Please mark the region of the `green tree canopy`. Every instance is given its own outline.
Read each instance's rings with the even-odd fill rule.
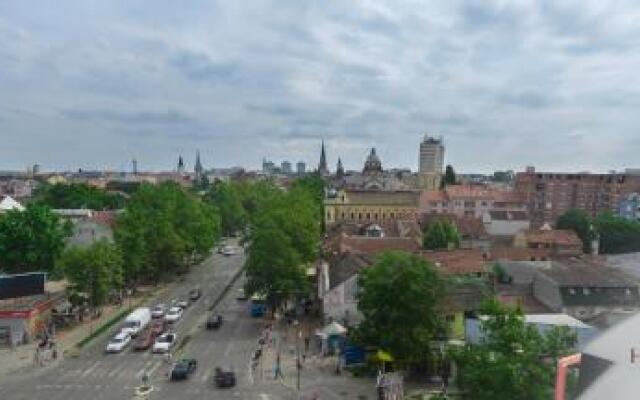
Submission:
[[[130,199],[122,215],[118,218],[114,235],[117,244],[122,250],[126,267],[124,276],[128,282],[135,282],[139,280],[156,280],[163,274],[188,265],[205,257],[218,239],[220,221],[216,209],[174,183],[167,182],[159,185],[143,184]]]
[[[248,216],[242,205],[242,200],[237,185],[225,182],[216,182],[210,188],[205,196],[205,200],[217,208],[220,215],[222,234],[226,236],[244,229],[246,225]]]
[[[113,193],[82,183],[74,183],[70,184],[58,183],[53,185],[44,185],[38,189],[34,196],[34,200],[55,209],[76,209],[83,208],[97,210],[101,210],[106,209],[111,210],[124,208],[125,198],[121,194]]]
[[[121,289],[123,282],[123,260],[122,255],[118,247],[105,241],[99,241],[86,248],[80,247],[70,247],[65,251],[60,259],[58,267],[71,284],[70,289],[71,293],[84,294],[88,297],[91,308],[95,308],[104,304],[108,298],[109,292],[113,289]]]
[[[31,203],[27,205],[25,211],[11,210],[0,217],[0,268],[9,273],[20,273],[34,271],[52,272],[56,261],[65,247],[65,240],[71,233],[71,225],[64,222],[46,206]]]
[[[591,241],[594,239],[595,235],[592,222],[590,218],[585,211],[578,209],[572,209],[559,216],[556,222],[556,229],[569,229],[575,231],[582,241],[583,243],[583,251],[589,253],[591,249]]]
[[[442,179],[441,184],[441,188],[444,188],[449,185],[454,185],[457,183],[457,179],[456,174],[452,165],[448,164],[445,168],[445,173]]]
[[[275,307],[288,298],[304,294],[308,289],[305,271],[305,266],[316,259],[320,236],[322,215],[315,185],[307,183],[295,184],[289,191],[283,191],[266,182],[252,186],[256,193],[246,196],[251,207],[250,216],[250,230],[247,237],[248,243],[247,278],[246,289],[248,293],[260,293],[266,295],[271,306]]]
[[[460,236],[455,225],[448,221],[443,219],[437,219],[427,226],[423,236],[423,248],[432,250],[445,249],[449,248],[451,246],[456,247],[460,247]]]
[[[600,214],[595,220],[594,224],[599,235],[600,245],[600,251],[603,253],[614,253],[635,252],[640,251],[640,222],[623,218],[610,212]]]
[[[566,327],[552,329],[542,336],[534,326],[526,324],[521,311],[503,306],[495,300],[490,300],[483,305],[482,314],[487,318],[482,320],[481,327],[484,337],[482,343],[469,345],[463,348],[452,348],[451,353],[459,369],[459,384],[469,393],[469,397],[478,400],[540,400],[552,398],[553,385],[555,373],[555,363],[558,357],[569,354],[575,344],[576,336]]]
[[[398,363],[405,365],[425,362],[430,356],[430,346],[432,341],[443,326],[439,311],[439,302],[444,292],[444,284],[434,266],[418,256],[402,252],[387,252],[380,255],[374,265],[362,271],[359,283],[358,308],[364,316],[364,320],[358,328],[357,336],[366,344],[378,346],[390,352]]]

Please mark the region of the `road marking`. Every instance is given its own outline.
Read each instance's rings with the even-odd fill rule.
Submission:
[[[158,360],[159,361],[156,361],[154,365],[150,368],[148,373],[150,377],[158,368],[159,368],[162,363],[162,362]]]
[[[86,377],[90,375],[101,363],[101,361],[97,361],[95,362],[81,374],[82,377]]]

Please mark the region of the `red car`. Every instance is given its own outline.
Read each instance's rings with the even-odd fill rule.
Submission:
[[[162,319],[156,319],[151,322],[149,330],[154,337],[158,336],[165,332],[165,331],[167,327],[167,321]]]
[[[155,336],[150,329],[139,334],[135,341],[133,345],[133,350],[141,351],[149,349],[154,342]]]

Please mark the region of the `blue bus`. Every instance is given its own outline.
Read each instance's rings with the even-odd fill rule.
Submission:
[[[266,295],[261,295],[255,294],[250,298],[249,307],[250,315],[253,317],[262,317],[266,314],[267,308],[266,299]]]

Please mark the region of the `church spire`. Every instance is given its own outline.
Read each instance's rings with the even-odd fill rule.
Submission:
[[[327,167],[326,156],[324,141],[323,139],[322,141],[321,152],[319,165],[318,167],[318,171],[321,175],[325,175],[329,172]]]
[[[338,160],[336,172],[336,177],[340,179],[344,177],[344,171],[343,166],[341,160],[341,158],[338,159]]]
[[[183,174],[184,172],[184,163],[183,159],[181,155],[179,155],[178,163],[177,167],[177,171],[179,174]]]
[[[202,179],[203,167],[201,163],[199,149],[196,153],[196,160],[194,169],[195,175],[195,180],[198,182]]]

